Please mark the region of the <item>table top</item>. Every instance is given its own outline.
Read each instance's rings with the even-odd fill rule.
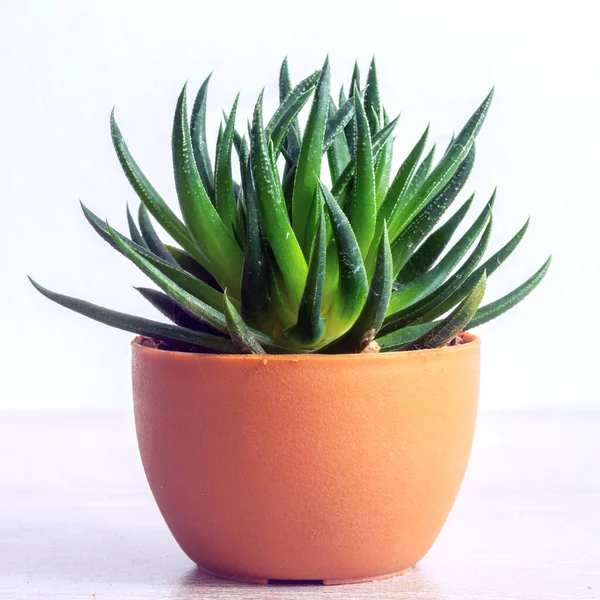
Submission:
[[[600,599],[600,412],[492,412],[480,414],[470,466],[453,511],[432,550],[412,572],[394,579],[348,586],[290,585],[259,586],[222,581],[200,573],[177,546],[161,517],[148,488],[137,451],[132,418],[128,413],[46,414],[24,413],[0,413],[0,600],[93,598],[105,600],[289,599],[307,598],[350,599],[481,600]]]

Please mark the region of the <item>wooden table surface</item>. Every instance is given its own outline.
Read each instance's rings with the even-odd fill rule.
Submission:
[[[200,574],[173,541],[154,503],[146,483],[136,447],[132,419],[129,414],[76,414],[0,413],[0,600],[34,599],[173,600],[214,598],[231,599],[330,599],[525,600],[600,599],[600,413],[526,412],[481,414],[471,462],[462,489],[447,524],[431,552],[412,573],[390,580],[350,586],[287,585],[253,586],[222,581]]]

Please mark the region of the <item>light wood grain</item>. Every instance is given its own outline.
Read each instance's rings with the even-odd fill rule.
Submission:
[[[294,599],[305,598],[351,599],[482,600],[600,599],[600,413],[490,413],[481,415],[473,455],[463,488],[446,526],[431,552],[412,573],[392,580],[338,587],[280,585],[264,587],[225,582],[200,574],[179,549],[168,532],[148,490],[138,456],[131,417],[126,414],[0,414],[0,600],[96,598],[100,600]]]

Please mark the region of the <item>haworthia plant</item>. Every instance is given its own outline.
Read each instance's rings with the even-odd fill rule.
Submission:
[[[528,223],[489,258],[484,258],[492,230],[494,196],[469,220],[474,195],[453,208],[467,183],[475,158],[475,141],[487,115],[494,91],[489,93],[435,164],[434,147],[427,149],[428,127],[394,173],[391,166],[396,119],[389,119],[381,98],[375,61],[371,63],[363,87],[357,64],[347,91],[332,99],[329,61],[294,86],[286,58],[279,73],[279,106],[269,119],[263,113],[263,93],[257,99],[251,125],[237,129],[238,95],[218,125],[217,152],[211,157],[207,143],[207,104],[210,75],[205,79],[188,116],[185,85],[178,99],[173,126],[172,147],[176,194],[182,217],[163,199],[135,161],[111,113],[111,134],[117,157],[140,202],[138,211],[126,210],[129,239],[82,205],[85,217],[102,238],[134,264],[161,289],[135,288],[171,324],[125,314],[51,291],[32,281],[37,290],[53,301],[99,322],[163,342],[163,347],[192,352],[233,353],[355,353],[374,348],[384,352],[427,349],[452,343],[461,332],[483,324],[518,304],[540,283],[549,268],[550,258],[527,281],[499,299],[481,306],[487,279],[508,259],[526,233]],[[160,239],[155,223],[172,238],[167,242]],[[469,224],[459,237],[455,233],[463,221]]]

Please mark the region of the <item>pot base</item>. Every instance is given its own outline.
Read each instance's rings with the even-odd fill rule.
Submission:
[[[403,575],[412,570],[412,567],[396,572],[380,575],[356,578],[312,580],[283,580],[254,577],[214,571],[200,567],[201,571],[211,576],[222,579],[244,583],[264,585],[272,584],[276,585],[284,583],[301,585],[310,582],[317,584],[328,585],[336,585],[366,583],[373,581],[387,579]]]

